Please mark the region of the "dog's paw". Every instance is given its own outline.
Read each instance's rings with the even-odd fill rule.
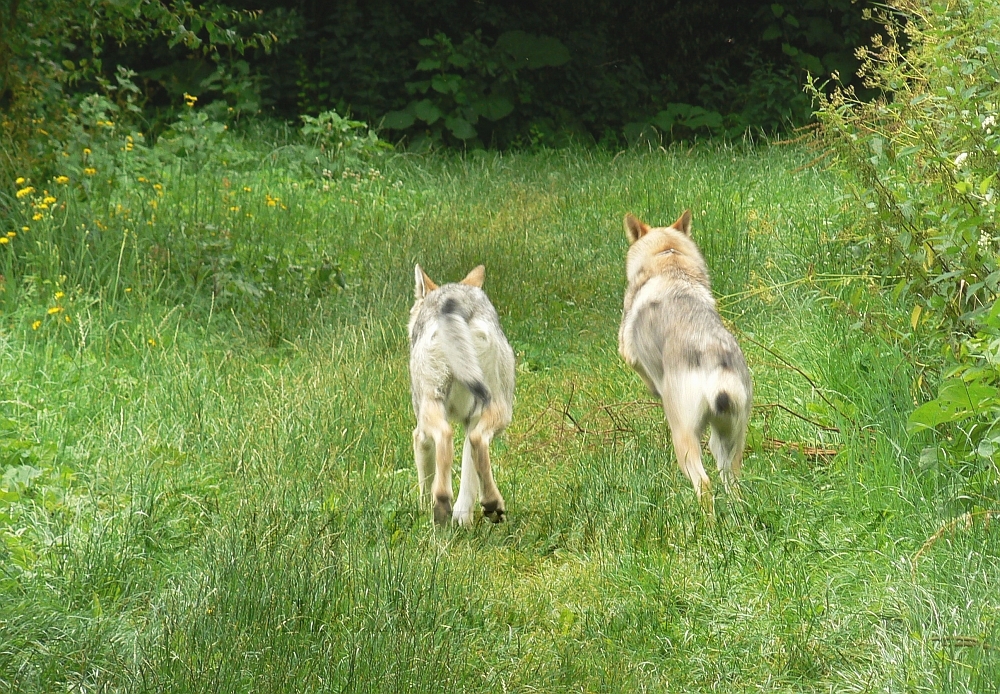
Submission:
[[[506,517],[504,504],[502,499],[496,501],[486,502],[482,504],[483,512],[484,517],[495,523],[499,523],[504,521]]]
[[[436,525],[446,525],[452,520],[452,503],[450,498],[446,497],[438,497],[434,505],[434,520]]]
[[[474,519],[473,504],[471,500],[465,501],[460,495],[455,505],[452,518],[456,524],[465,527],[471,527]]]

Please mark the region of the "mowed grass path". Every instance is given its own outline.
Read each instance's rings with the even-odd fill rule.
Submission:
[[[370,171],[311,180],[268,165],[229,177],[187,175],[167,182],[160,219],[228,228],[237,244],[321,248],[341,261],[347,288],[308,302],[281,297],[254,321],[204,300],[171,307],[149,289],[78,304],[72,331],[32,330],[27,314],[6,322],[1,338],[5,425],[23,439],[49,446],[61,483],[17,518],[30,558],[0,557],[0,691],[376,692],[998,691],[1000,676],[1000,537],[996,523],[962,525],[924,544],[956,510],[947,504],[947,475],[919,467],[920,442],[910,441],[902,426],[914,400],[913,348],[888,327],[900,323],[875,283],[849,274],[845,246],[832,241],[852,220],[833,178],[807,164],[810,152],[774,147],[609,154],[576,151],[517,155],[394,157]],[[668,223],[690,207],[724,316],[742,343],[754,376],[756,405],[740,500],[718,493],[718,522],[708,525],[675,462],[661,412],[616,354],[626,247],[621,218],[628,211],[651,223]],[[485,287],[519,356],[514,423],[493,446],[495,475],[508,504],[508,523],[435,530],[429,510],[418,507],[412,451],[406,327],[416,261],[438,282],[456,281],[479,262],[487,266]],[[248,186],[239,215],[223,196]],[[266,191],[288,209],[262,204]]]

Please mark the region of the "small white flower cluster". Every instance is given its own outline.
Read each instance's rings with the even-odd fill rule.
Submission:
[[[967,159],[969,155],[967,152],[960,152],[954,161],[955,168],[961,168],[964,163]]]

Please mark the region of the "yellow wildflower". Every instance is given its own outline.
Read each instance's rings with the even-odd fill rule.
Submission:
[[[125,138],[128,143],[132,143],[133,142],[133,138],[129,135],[127,135],[126,138]]]
[[[6,236],[10,238],[12,238],[16,237],[17,233],[16,231],[9,231]]]
[[[68,314],[64,316],[64,318],[66,323],[70,323],[71,321],[71,319],[69,315]]]
[[[92,167],[88,167],[83,170],[84,174],[89,175],[95,175],[96,173],[96,169]]]
[[[55,306],[48,309],[47,312],[48,315],[53,315],[61,312],[65,309],[59,306]]]
[[[124,151],[128,152],[132,151],[134,146],[132,142],[127,142],[124,148],[123,147]]]
[[[230,212],[238,212],[240,209],[240,207],[238,206],[231,206],[229,209]]]
[[[47,196],[43,198],[43,203],[46,204],[51,204],[56,202],[57,200],[55,197],[51,196]]]
[[[153,338],[149,338],[147,342],[151,347],[155,347],[156,345],[157,344],[155,339]]]
[[[27,226],[22,226],[22,231],[26,232],[30,230],[31,229]]]
[[[38,221],[44,218],[41,212],[34,214],[32,218],[34,221]]]
[[[30,186],[17,190],[16,195],[17,198],[22,198],[36,191],[34,188]]]
[[[189,94],[185,92],[184,97],[187,107],[193,107],[197,101],[197,97]]]
[[[252,192],[252,188],[249,186],[244,186],[243,189],[244,192]]]
[[[147,181],[146,177],[142,176],[139,176],[137,180],[142,183],[147,182]]]
[[[154,189],[158,191],[160,191],[164,188],[163,187],[160,183],[155,183],[153,186]]]
[[[57,291],[54,296],[54,298],[58,300],[59,299],[63,298],[65,296],[64,292],[60,291]]]
[[[20,185],[24,183],[25,182],[25,178],[23,177],[20,177],[16,178],[15,183],[16,185]]]
[[[32,329],[34,330],[38,330],[42,323],[42,321],[41,320],[37,320],[32,323]]]
[[[127,293],[130,293],[132,290],[132,288],[130,287],[126,287],[124,291]]]
[[[86,157],[86,155],[90,155],[92,152],[93,151],[89,148],[85,148],[83,149],[83,153]]]
[[[59,176],[58,176],[54,179],[57,184],[64,184],[68,183],[70,179],[66,176],[65,175],[61,175]]]
[[[33,206],[37,209],[43,210],[47,210],[49,206],[49,205],[45,203],[41,203]]]
[[[9,243],[10,239],[8,237],[4,236],[5,237],[0,237],[0,244],[5,244]]]

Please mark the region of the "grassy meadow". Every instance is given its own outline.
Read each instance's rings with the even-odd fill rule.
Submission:
[[[29,265],[6,267],[0,340],[2,481],[0,505],[0,691],[327,692],[1000,692],[1000,528],[987,517],[948,525],[963,509],[951,493],[957,472],[920,460],[922,443],[905,433],[905,416],[919,396],[920,339],[877,282],[854,273],[850,246],[837,240],[855,215],[833,176],[809,164],[815,153],[791,147],[701,147],[618,154],[576,150],[515,154],[400,154],[321,168],[283,142],[238,144],[239,161],[163,166],[157,177],[126,175],[32,224],[5,245],[26,244]],[[648,222],[670,223],[688,206],[711,272],[721,312],[744,347],[755,382],[755,407],[740,499],[717,490],[717,522],[707,523],[675,462],[661,412],[616,353],[626,246],[621,217],[629,210]],[[508,523],[439,530],[418,503],[412,449],[406,327],[416,261],[438,282],[456,281],[479,262],[487,267],[485,285],[518,356],[515,421],[492,448],[496,480],[507,502]]]

